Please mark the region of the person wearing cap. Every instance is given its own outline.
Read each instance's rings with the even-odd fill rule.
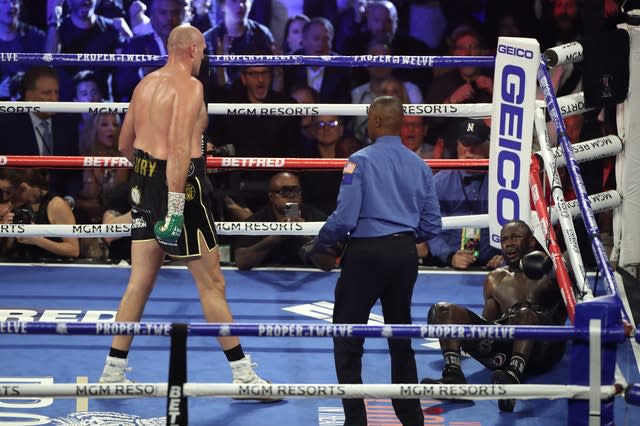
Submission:
[[[493,269],[501,265],[503,259],[498,250],[490,246],[488,229],[464,228],[443,230],[435,237],[427,241],[430,256],[433,263],[446,265],[459,269],[467,269],[471,267],[482,267]],[[434,183],[440,206],[442,216],[458,216],[478,214],[486,214],[488,210],[488,177],[486,172],[474,172],[462,170],[442,170],[434,175]],[[487,159],[489,152],[489,129],[482,120],[466,119],[460,121],[456,127],[456,144],[457,158],[461,160],[476,159]]]

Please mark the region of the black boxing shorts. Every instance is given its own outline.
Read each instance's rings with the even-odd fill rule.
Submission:
[[[481,340],[461,340],[461,349],[488,368],[493,370],[506,368],[513,352],[513,341],[509,340],[479,339]],[[563,357],[566,345],[565,341],[540,341],[536,340],[526,365],[526,372],[532,374],[538,374],[549,370]],[[493,322],[488,321],[469,310],[470,319],[473,325],[501,325],[510,324],[509,319],[514,316],[517,310],[524,307],[537,308],[528,304],[518,304],[504,312],[502,316]],[[541,319],[548,317],[547,312],[541,312],[534,310]],[[556,325],[542,320],[541,325]]]
[[[154,227],[155,223],[165,218],[167,210],[166,160],[157,159],[142,150],[134,149],[134,167],[129,179],[129,199],[131,207],[132,218],[131,237],[133,242],[155,240]],[[211,199],[212,187],[206,175],[206,166],[204,157],[191,159],[185,189],[184,225],[176,246],[161,245],[163,249],[173,258],[184,259],[200,257],[202,253],[199,244],[198,235],[202,233],[208,251],[214,250],[217,246],[217,236],[212,212]]]

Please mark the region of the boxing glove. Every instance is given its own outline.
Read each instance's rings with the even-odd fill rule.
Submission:
[[[534,280],[538,280],[551,271],[553,264],[551,257],[547,256],[543,251],[533,251],[523,256],[520,262],[520,267],[527,277]]]
[[[311,259],[310,258],[315,249],[315,239],[308,241],[302,245],[299,249],[298,254],[303,263],[307,264],[311,263]]]
[[[164,219],[157,222],[154,226],[154,231],[156,238],[161,245],[165,245],[176,246],[182,231],[182,227],[184,223],[184,211],[185,197],[184,193],[168,192],[168,204],[167,213]]]
[[[336,258],[337,254],[335,250],[331,248],[321,248],[317,246],[315,237],[313,240],[307,242],[301,246],[298,253],[302,261],[306,264],[310,264],[326,272],[331,271],[336,265]]]

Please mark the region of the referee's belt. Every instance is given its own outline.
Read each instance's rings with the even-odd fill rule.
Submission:
[[[406,231],[404,232],[395,233],[391,234],[382,236],[374,237],[356,237],[350,239],[357,240],[391,240],[409,238],[410,236],[412,239],[415,235],[413,231]]]

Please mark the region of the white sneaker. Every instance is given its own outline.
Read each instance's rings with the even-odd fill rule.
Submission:
[[[251,362],[250,356],[246,355],[243,359],[236,361],[229,362],[232,371],[233,379],[233,384],[249,384],[253,385],[270,384],[270,382],[259,377],[254,370],[257,364]],[[262,402],[277,402],[282,400],[284,398],[253,397],[233,397],[233,399],[249,399],[258,400]]]
[[[131,371],[131,368],[127,367],[128,363],[127,359],[119,358],[115,357],[107,356],[104,368],[101,376],[98,381],[100,383],[134,383],[126,377],[125,372]]]

